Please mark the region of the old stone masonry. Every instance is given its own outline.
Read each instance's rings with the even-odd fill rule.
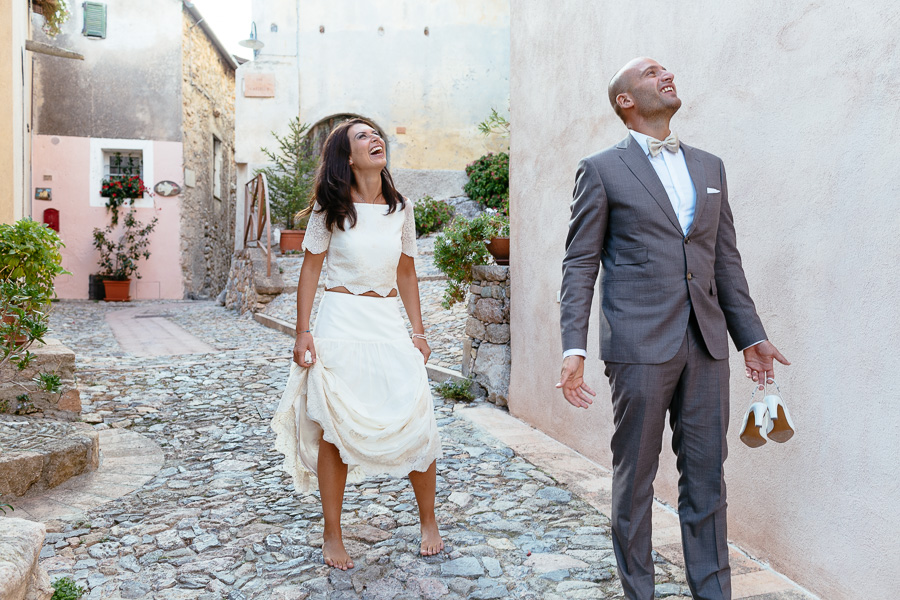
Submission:
[[[408,479],[372,478],[347,488],[343,515],[345,539],[357,566],[348,572],[330,569],[322,561],[322,516],[317,494],[297,495],[282,468],[268,424],[288,373],[291,339],[210,302],[131,303],[177,326],[213,349],[189,354],[135,356],[122,350],[106,317],[123,308],[95,303],[61,303],[53,308],[53,335],[75,351],[85,419],[102,433],[125,429],[160,448],[164,456],[139,488],[111,500],[97,496],[93,507],[68,517],[43,518],[49,530],[40,560],[52,579],[70,575],[88,590],[84,598],[97,599],[370,599],[375,600],[519,598],[523,599],[620,598],[606,517],[464,416],[469,408],[435,397],[445,456],[438,463],[438,518],[448,552],[428,559],[419,556],[417,509]],[[671,596],[686,592],[681,568],[657,559],[657,596]],[[137,472],[146,467],[139,455],[130,460]],[[78,503],[91,502],[75,490]]]

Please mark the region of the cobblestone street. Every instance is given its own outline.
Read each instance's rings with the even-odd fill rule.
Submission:
[[[148,438],[162,449],[165,459],[161,469],[139,489],[86,511],[85,515],[50,521],[41,563],[53,578],[68,574],[90,590],[86,598],[322,599],[497,598],[616,598],[622,595],[615,573],[607,517],[463,416],[455,403],[435,398],[445,457],[438,462],[438,518],[448,551],[436,557],[419,557],[417,514],[409,481],[377,477],[347,488],[344,510],[344,532],[357,568],[344,572],[325,567],[321,554],[322,515],[316,495],[297,495],[282,470],[268,424],[286,378],[292,339],[209,302],[141,302],[128,307],[145,309],[146,318],[166,318],[215,349],[212,353],[138,358],[121,351],[106,317],[124,307],[100,303],[64,302],[54,305],[52,334],[76,351],[85,418],[98,429],[125,428]],[[658,596],[672,596],[686,591],[681,569],[659,558],[657,564]]]

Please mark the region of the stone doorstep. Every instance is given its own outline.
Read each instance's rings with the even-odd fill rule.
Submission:
[[[50,598],[53,593],[47,572],[38,565],[38,561],[46,531],[44,524],[11,517],[0,517],[0,597],[4,600],[21,600],[25,598],[45,600]]]
[[[608,518],[611,513],[609,502],[612,473],[567,446],[500,409],[484,405],[471,407],[457,405],[454,410],[471,422],[491,434],[537,467],[545,470],[560,483],[571,489]],[[734,600],[769,594],[792,593],[798,598],[817,598],[783,575],[753,559],[736,545],[728,544],[733,571],[732,584]],[[677,512],[655,499],[653,507],[653,544],[658,553],[673,564],[683,566],[680,528]]]

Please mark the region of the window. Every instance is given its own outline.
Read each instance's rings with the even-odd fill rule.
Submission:
[[[113,178],[137,175],[143,179],[143,156],[140,150],[121,151],[111,150],[104,150],[104,178]]]
[[[213,135],[213,197],[218,200],[222,200],[222,183],[224,162],[223,149],[223,143]]]
[[[85,2],[82,4],[84,13],[83,35],[89,38],[100,39],[106,39],[107,7],[105,3],[95,2]]]

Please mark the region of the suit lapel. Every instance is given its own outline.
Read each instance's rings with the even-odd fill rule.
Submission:
[[[698,153],[691,147],[684,144],[681,144],[689,174],[695,189],[696,195],[696,202],[691,231],[698,222],[702,211],[707,203],[707,189],[705,171]]]
[[[683,233],[681,227],[665,189],[643,150],[640,144],[630,134],[616,146],[622,151],[622,160],[657,203],[672,224],[679,232]],[[699,187],[698,189],[698,202],[699,200]]]

